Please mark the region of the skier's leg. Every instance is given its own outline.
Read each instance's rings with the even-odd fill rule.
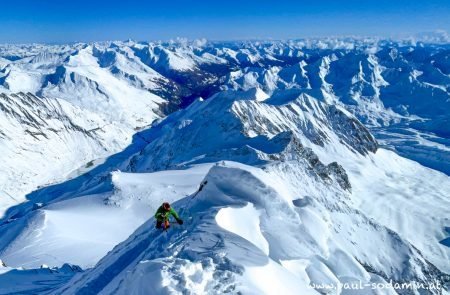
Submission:
[[[170,226],[169,220],[165,220],[164,223],[164,229],[168,229]]]

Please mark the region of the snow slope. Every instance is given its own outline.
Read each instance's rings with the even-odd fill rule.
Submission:
[[[82,271],[79,267],[67,264],[60,268],[51,268],[44,266],[39,269],[25,270],[27,269],[15,269],[8,267],[0,267],[0,294],[42,294],[47,293],[70,280],[77,272]]]
[[[352,197],[357,208],[378,222],[388,227],[410,242],[426,256],[428,260],[446,273],[450,273],[450,253],[448,247],[442,247],[441,241],[448,236],[445,229],[449,221],[450,207],[449,191],[450,187],[449,177],[445,175],[419,165],[414,162],[398,156],[392,152],[381,149],[372,159],[356,164],[357,160],[351,161],[342,160],[343,166],[349,174],[350,181],[353,185]]]
[[[99,294],[145,294],[151,292],[162,294],[179,294],[190,292],[197,294],[220,294],[224,292],[251,294],[277,294],[294,290],[302,294],[316,293],[308,284],[356,282],[370,283],[383,281],[383,277],[401,281],[410,279],[425,280],[439,276],[439,272],[423,258],[415,248],[391,231],[347,207],[346,201],[335,195],[336,203],[310,198],[297,199],[284,189],[291,180],[283,179],[259,169],[231,162],[225,162],[212,167],[205,179],[209,181],[204,190],[194,198],[186,198],[173,205],[188,212],[185,225],[163,233],[152,228],[153,219],[142,226],[128,239],[103,258],[96,267],[77,276],[68,284],[56,292],[83,294],[87,292]],[[285,169],[292,168],[290,163],[279,163]],[[349,247],[350,239],[356,247]],[[383,239],[383,243],[372,243]]]
[[[240,164],[220,161],[206,176],[207,187],[194,199],[185,198],[173,204],[187,221],[185,226],[162,235],[152,228],[153,218],[105,257],[92,269],[76,277],[60,291],[78,293],[90,292],[117,293],[174,292],[219,293],[228,290],[274,294],[284,286],[308,292],[308,284],[335,284],[350,282],[374,283],[392,280],[401,282],[413,280],[428,283],[437,280],[445,282],[444,272],[448,272],[449,249],[439,243],[444,234],[448,201],[445,196],[449,183],[448,177],[401,158],[386,150],[379,150],[375,155],[371,152],[376,146],[369,134],[360,123],[344,112],[336,125],[327,120],[328,125],[312,124],[326,114],[327,106],[306,97],[284,101],[284,105],[273,104],[280,98],[258,102],[254,92],[232,93],[228,92],[204,102],[198,101],[185,110],[175,113],[154,127],[154,139],[144,150],[131,159],[129,167],[136,172],[211,161],[214,157],[231,158],[260,167],[256,168]],[[428,204],[421,202],[426,196],[420,193],[413,203],[419,203],[424,212],[435,212],[434,218],[418,215],[416,210],[403,210],[400,205],[409,194],[406,189],[412,185],[435,192],[436,199]],[[390,196],[396,192],[399,197],[391,212],[380,206],[373,211],[366,202],[376,197],[386,204],[393,204]],[[383,182],[376,191],[368,182],[373,176],[362,178],[364,173],[380,174],[383,181],[390,180],[391,186]],[[263,274],[282,282],[281,287],[261,284],[259,278]],[[202,140],[202,135],[209,138],[211,155],[204,156],[204,146],[195,144],[195,140]],[[407,224],[408,220],[414,220],[414,229],[420,229],[425,235],[411,235],[410,227],[400,229],[399,224]],[[414,169],[437,178],[436,182],[423,184]],[[286,137],[282,127],[294,121],[291,131],[296,140],[281,140]],[[327,163],[336,160],[349,170],[347,184],[345,170],[338,169],[338,164],[329,165],[327,170],[321,160]],[[320,136],[303,133],[307,121]],[[272,140],[250,140],[276,131],[282,135],[271,134]],[[242,223],[233,219],[242,209],[246,214]],[[397,223],[391,222],[390,215],[383,212],[398,214]],[[169,156],[156,155],[153,160],[150,150],[159,151]],[[355,129],[341,128],[346,122],[352,122]],[[405,184],[397,183],[400,175],[405,178]],[[298,142],[311,147],[308,153]],[[247,147],[248,152],[239,152],[239,146]],[[398,167],[392,165],[394,159],[403,164]],[[187,128],[181,136],[177,127]],[[244,115],[251,108],[252,119]],[[296,112],[295,104],[304,108]],[[277,112],[285,111],[284,116],[278,116]],[[292,114],[302,115],[303,121]],[[169,152],[176,147],[178,154]],[[347,140],[339,140],[339,134]],[[159,146],[159,137],[164,144]],[[377,219],[370,218],[378,213]]]
[[[11,267],[37,268],[44,264],[54,267],[59,267],[66,263],[77,265],[83,268],[93,267],[97,262],[101,258],[117,244],[125,239],[138,227],[147,220],[164,200],[174,201],[196,190],[197,183],[203,178],[211,165],[198,165],[186,171],[179,171],[175,170],[136,175],[117,171],[112,175],[113,190],[105,193],[92,195],[84,195],[41,207],[14,224],[6,230],[2,230],[3,239],[0,243],[0,256]]]
[[[15,191],[5,204],[6,211],[0,225],[0,257],[9,267],[0,280],[18,282],[18,289],[7,283],[0,292],[37,292],[38,288],[54,293],[82,294],[213,293],[274,294],[283,292],[348,294],[341,284],[350,282],[369,284],[363,294],[396,294],[393,290],[370,290],[370,284],[392,281],[448,284],[450,250],[448,243],[450,178],[378,146],[377,136],[383,145],[446,172],[447,147],[445,121],[448,116],[446,45],[428,45],[372,40],[305,40],[307,41],[179,44],[121,42],[48,46],[1,46],[0,82],[3,86],[2,105],[4,131],[1,143],[11,154],[20,150],[22,159],[13,175],[14,161],[4,161],[9,168],[2,181],[11,185],[8,190]],[[167,233],[156,232],[152,215],[163,200],[170,200],[186,222],[181,228],[176,225]],[[38,268],[42,264],[62,267],[66,262],[81,265],[84,271],[59,277],[33,270],[20,271],[20,267]],[[15,198],[49,181],[62,181],[27,195],[28,202],[10,207]],[[39,161],[46,172],[41,179],[33,177],[32,164]],[[56,159],[67,150],[67,155],[54,166],[42,159],[57,154]],[[209,184],[194,198],[193,193],[204,178]],[[30,273],[38,274],[34,283],[24,284],[17,277],[27,280]],[[17,178],[19,174],[28,176],[21,186],[8,180]],[[153,121],[152,125],[131,137],[134,128],[141,128]],[[23,89],[14,77],[25,74]],[[154,119],[176,109],[165,119]],[[173,98],[165,102],[154,94]],[[323,290],[324,283],[332,286],[331,290]],[[11,93],[23,90],[37,94]],[[120,153],[107,156],[125,147]]]
[[[8,207],[23,201],[25,194],[42,185],[46,185],[71,178],[70,173],[77,168],[84,166],[94,166],[88,164],[91,160],[109,155],[122,149],[131,139],[130,130],[124,130],[119,123],[114,122],[106,123],[100,115],[82,109],[60,99],[41,98],[31,94],[20,93],[8,95],[0,94],[0,139],[2,166],[0,173],[0,193],[6,197],[0,200],[0,217]]]

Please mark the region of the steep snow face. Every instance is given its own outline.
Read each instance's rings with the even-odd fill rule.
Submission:
[[[216,221],[218,225],[226,230],[235,234],[247,240],[257,247],[267,255],[269,254],[269,244],[262,234],[260,227],[259,213],[252,204],[247,204],[247,206],[240,208],[233,208],[229,207],[221,209],[216,216]]]
[[[130,130],[124,130],[121,125],[115,122],[106,122],[102,116],[77,107],[62,99],[41,98],[31,94],[20,93],[8,95],[0,94],[0,140],[2,168],[0,172],[0,193],[5,196],[0,201],[0,217],[5,209],[24,200],[24,195],[40,185],[46,185],[71,178],[89,169],[93,165],[87,163],[93,159],[104,157],[121,149],[131,140]],[[78,172],[73,170],[83,168]]]

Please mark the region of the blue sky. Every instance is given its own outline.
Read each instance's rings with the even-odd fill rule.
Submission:
[[[41,42],[54,43],[81,41],[110,40],[124,40],[129,38],[139,40],[165,40],[177,37],[185,37],[190,39],[203,37],[214,40],[259,39],[273,38],[278,39],[338,35],[404,36],[426,31],[443,30],[450,31],[450,0],[381,0],[373,1],[365,0],[305,1],[261,0],[195,1],[165,0],[155,1],[79,0],[75,1],[53,0],[0,1],[0,43]]]

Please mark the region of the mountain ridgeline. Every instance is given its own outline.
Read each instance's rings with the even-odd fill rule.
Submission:
[[[69,108],[79,108],[78,120],[91,124],[92,129],[101,129],[106,140],[106,151],[97,157],[116,152],[130,142],[132,134],[155,120],[188,105],[199,97],[206,99],[222,90],[248,90],[255,87],[270,96],[285,97],[307,95],[330,104],[340,105],[352,113],[375,133],[381,145],[432,168],[448,173],[450,157],[447,147],[449,143],[449,92],[450,79],[449,48],[445,45],[430,45],[378,40],[331,40],[304,40],[284,42],[170,43],[107,42],[101,43],[64,45],[0,45],[0,92],[7,96],[2,96],[2,117],[11,116],[6,110],[15,108],[8,96],[13,94],[24,95],[28,93],[44,100],[61,101]],[[54,164],[58,169],[37,182],[25,180],[23,186],[15,190],[3,186],[2,191],[19,199],[38,186],[59,181],[61,173],[66,176],[80,167],[66,166],[67,159],[57,159]],[[1,121],[2,133],[14,134],[15,130],[8,130],[10,122]],[[19,172],[26,179],[32,167],[22,167]],[[87,162],[96,159],[86,146],[88,156],[79,160]],[[21,132],[32,140],[34,130],[25,128]],[[9,153],[17,151],[17,143],[6,144]],[[27,104],[28,112],[35,112],[36,105]],[[2,175],[2,184],[12,180],[6,175]],[[118,127],[122,136],[116,137]],[[50,137],[43,132],[42,138]],[[92,112],[96,118],[92,123]]]
[[[292,294],[346,294],[344,283],[363,283],[365,294],[380,294],[370,287],[377,284],[417,282],[428,286],[437,281],[443,289],[420,288],[421,294],[446,294],[450,280],[448,233],[450,174],[450,79],[449,46],[351,38],[260,42],[105,42],[64,45],[0,45],[0,140],[2,169],[0,173],[0,259],[7,264],[0,267],[0,293],[101,294]],[[163,201],[170,201],[185,222],[163,233],[155,229],[152,214]],[[413,290],[389,290],[381,294],[415,294]],[[20,284],[33,274],[37,283]],[[43,264],[51,266],[48,272],[34,270]],[[208,183],[197,193],[199,183]]]

